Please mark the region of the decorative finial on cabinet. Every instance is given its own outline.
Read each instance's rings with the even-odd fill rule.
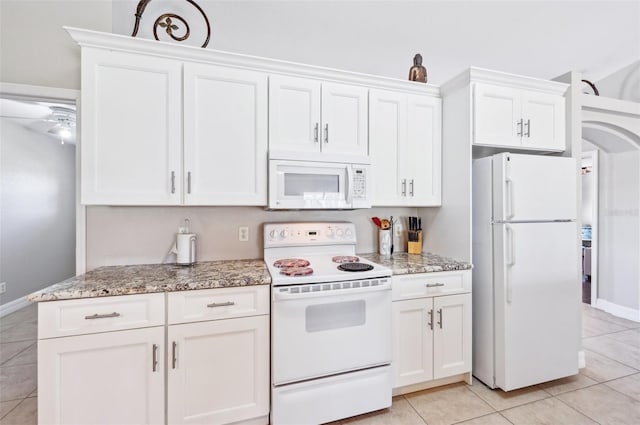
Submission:
[[[177,14],[171,13],[164,13],[155,20],[153,27],[153,33],[156,40],[160,40],[157,33],[158,27],[165,29],[165,32],[174,40],[179,42],[184,41],[190,37],[190,28],[186,20]],[[135,16],[136,18],[132,35],[132,37],[136,37],[139,29],[140,21],[148,4],[152,0],[140,0],[137,6]],[[184,0],[186,1],[197,9],[203,17],[207,28],[207,37],[201,47],[206,47],[210,41],[211,29],[209,21],[206,15],[200,6],[194,0]],[[184,25],[184,33],[182,36],[178,36],[175,32],[181,28],[176,24],[180,24]]]
[[[414,65],[410,68],[409,75],[409,81],[416,81],[426,83],[427,81],[427,72],[426,68],[422,64],[422,57],[419,53],[414,56],[413,61]]]

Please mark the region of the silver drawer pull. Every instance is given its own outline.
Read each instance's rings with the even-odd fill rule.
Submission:
[[[434,283],[432,284],[426,284],[426,287],[441,287],[446,285],[443,283]]]
[[[207,304],[207,307],[212,308],[217,307],[230,306],[235,305],[235,302],[231,301],[227,301],[229,302],[215,303]]]
[[[152,347],[152,371],[155,372],[159,369],[157,369],[158,365],[158,346],[157,344],[153,344]]]
[[[108,318],[119,317],[120,315],[119,313],[115,312],[107,314],[96,314],[88,316],[85,316],[85,319],[88,320],[95,319]]]

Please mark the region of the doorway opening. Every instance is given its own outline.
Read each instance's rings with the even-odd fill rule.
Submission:
[[[77,159],[76,146],[76,100],[13,94],[0,90],[0,177],[2,188],[2,201],[0,205],[0,281],[4,282],[5,291],[0,296],[0,318],[27,305],[26,296],[33,292],[76,275],[76,219],[79,206],[76,194],[77,181],[76,170]]]

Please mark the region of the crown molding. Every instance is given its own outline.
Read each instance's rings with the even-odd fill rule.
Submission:
[[[472,83],[485,83],[522,89],[558,95],[564,95],[568,88],[569,84],[554,81],[490,70],[475,67],[471,67],[443,84],[440,89],[442,95],[446,95]]]
[[[344,83],[432,96],[440,98],[440,90],[438,86],[416,82],[310,65],[217,50],[146,39],[82,29],[64,26],[64,28],[75,41],[83,48],[99,48],[139,54],[143,54],[179,60],[185,60],[245,69],[258,70],[274,74],[308,77],[333,82]]]

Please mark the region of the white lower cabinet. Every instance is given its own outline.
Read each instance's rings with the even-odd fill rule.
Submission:
[[[215,289],[44,302],[39,304],[38,355],[38,424],[216,424],[237,423],[268,424],[270,387],[269,376],[269,285],[249,287]]]
[[[393,277],[393,289],[394,299],[392,305],[394,344],[393,370],[394,374],[394,389],[400,388],[471,372],[471,310],[470,271],[418,274]],[[436,285],[440,288],[446,288],[447,282],[455,280],[468,281],[469,285],[460,285],[458,294],[444,295],[452,292],[444,292],[436,296],[425,296]],[[418,297],[417,287],[424,286],[424,295]]]
[[[168,402],[167,411],[169,424],[225,424],[269,415],[269,315],[257,316],[175,325],[168,326],[169,355],[168,382]]]
[[[164,423],[164,326],[129,330],[38,340],[38,424],[146,424],[155,425]]]

